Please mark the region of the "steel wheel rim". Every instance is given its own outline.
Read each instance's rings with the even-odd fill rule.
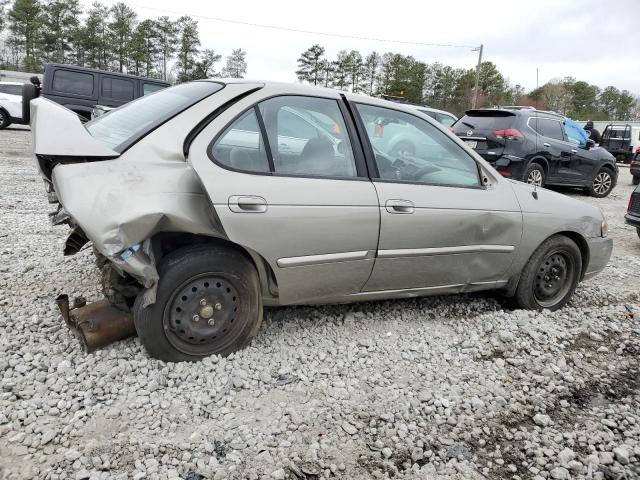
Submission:
[[[599,172],[594,179],[593,183],[593,187],[594,191],[598,194],[604,194],[610,189],[612,184],[612,180],[611,175],[606,172]]]
[[[534,295],[537,302],[542,308],[550,308],[564,298],[571,288],[573,279],[575,275],[575,264],[573,258],[566,251],[556,250],[549,253],[542,261],[538,267],[536,274],[534,289]]]
[[[219,273],[203,273],[187,280],[175,289],[165,307],[162,322],[166,337],[173,347],[186,354],[206,356],[221,350],[228,346],[238,337],[242,330],[242,323],[238,317],[243,314],[241,307],[240,296],[236,287],[230,279]]]
[[[527,181],[528,184],[539,186],[542,186],[542,173],[537,169],[533,169],[529,174]]]

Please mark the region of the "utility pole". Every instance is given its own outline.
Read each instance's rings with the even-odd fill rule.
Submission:
[[[479,52],[477,68],[476,69],[475,84],[473,101],[472,108],[475,109],[477,104],[478,99],[479,81],[480,72],[482,60],[483,50],[483,44],[471,51],[477,51]]]

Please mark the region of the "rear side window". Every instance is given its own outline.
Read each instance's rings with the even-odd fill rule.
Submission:
[[[52,90],[56,92],[82,96],[92,96],[94,89],[94,78],[92,74],[80,72],[64,70],[55,70],[53,77]]]
[[[261,173],[269,172],[269,165],[265,145],[259,127],[256,112],[253,107],[230,125],[214,144],[211,153],[217,161],[233,169]]]
[[[102,96],[111,99],[119,101],[131,101],[134,97],[134,84],[132,80],[122,79],[123,78],[109,77],[106,76],[102,78]]]
[[[102,115],[88,122],[84,125],[91,135],[117,151],[121,152],[133,143],[157,127],[193,105],[223,88],[222,84],[206,81],[198,81],[182,84],[160,91],[153,95],[143,96],[112,111],[107,115]]]
[[[542,118],[538,118],[532,117],[529,121],[531,126],[536,132],[545,137],[562,141],[564,140],[563,128],[560,121],[555,120]]]
[[[515,122],[515,116],[511,115],[497,115],[488,114],[479,116],[471,115],[465,115],[457,122],[453,128],[455,133],[465,133],[471,130],[473,132],[490,132],[512,128]]]

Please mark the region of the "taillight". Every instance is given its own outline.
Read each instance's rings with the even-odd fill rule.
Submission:
[[[524,137],[521,132],[516,129],[506,129],[502,130],[493,131],[493,135],[499,138],[512,141],[523,141]]]
[[[640,147],[637,147],[635,151],[636,154],[639,154],[640,152]]]
[[[506,170],[502,170],[498,169],[498,172],[504,177],[512,177],[512,173],[511,172]]]

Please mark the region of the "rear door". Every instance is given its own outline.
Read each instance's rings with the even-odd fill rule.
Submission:
[[[317,96],[303,94],[292,96],[279,86],[268,86],[237,103],[215,119],[196,137],[189,151],[189,160],[201,179],[228,238],[258,254],[268,262],[276,277],[280,303],[302,303],[360,292],[372,270],[378,238],[379,220],[378,201],[375,188],[367,176],[362,151],[358,142],[353,142],[353,125],[338,92],[326,91]],[[306,124],[292,125],[304,119],[296,115],[281,123],[283,111],[293,110],[332,119],[334,137],[318,129],[308,129]],[[286,142],[294,130],[297,142],[305,142],[301,149]]]
[[[453,132],[464,141],[486,160],[492,164],[500,158],[504,152],[506,143],[504,139],[504,131],[514,128],[516,121],[516,115],[511,112],[503,110],[469,110],[453,127]]]
[[[547,159],[549,164],[549,169],[547,183],[579,184],[582,182],[582,175],[573,168],[573,156],[577,151],[577,146],[567,140],[561,118],[551,118],[539,116],[529,118],[529,125],[539,133],[538,144],[538,151],[542,153]]]
[[[0,84],[0,106],[6,109],[10,116],[15,119],[20,119],[22,116],[22,101],[21,92],[22,86],[18,84]]]

